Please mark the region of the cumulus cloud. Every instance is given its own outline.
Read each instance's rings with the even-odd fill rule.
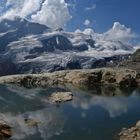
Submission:
[[[91,23],[92,22],[88,19],[87,18],[84,22],[85,27],[86,26],[89,26]]]
[[[4,5],[3,7],[6,7],[8,10],[1,15],[0,19],[5,19],[3,18],[9,19],[13,19],[18,16],[22,18],[28,18],[33,21],[37,22],[41,24],[44,24],[48,26],[53,27],[55,28],[64,26],[66,23],[71,17],[70,12],[69,14],[68,4],[64,1],[66,0],[17,0],[19,1],[11,0],[7,0]]]
[[[99,40],[110,41],[120,41],[124,43],[130,43],[132,39],[136,38],[138,36],[130,29],[132,28],[125,27],[127,26],[121,24],[118,22],[114,22],[113,27],[105,32],[100,34],[98,33],[96,33],[92,30],[94,29],[89,28],[84,30],[83,33],[89,35],[89,34],[93,36],[95,38]]]
[[[48,26],[52,26],[52,25],[56,28],[66,24],[65,23],[71,18],[71,17],[68,10],[67,5],[64,0],[46,0],[42,5],[41,10],[37,12],[37,13],[31,16],[32,19],[36,22],[42,23],[48,25]]]
[[[93,29],[89,28],[86,28],[83,32],[84,34],[89,35],[94,35],[94,33]]]
[[[87,11],[91,11],[96,9],[97,5],[95,4],[94,4],[90,7],[86,7],[85,10]]]
[[[83,32],[79,29],[76,29],[75,32],[77,34],[79,34]]]
[[[105,32],[103,36],[104,36],[105,40],[117,40],[121,41],[126,42],[130,41],[131,39],[136,37],[137,35],[134,33],[133,33],[131,29],[126,27],[126,26],[119,23],[120,22],[116,22],[112,25],[114,26],[106,32]]]
[[[1,17],[2,18],[10,19],[14,19],[14,17],[18,16],[23,18],[27,18],[25,17],[29,16],[38,10],[39,10],[39,9],[41,5],[42,0],[20,0],[16,1],[12,0],[7,0],[7,2],[5,4],[6,7],[11,7],[7,9],[9,10],[4,13],[3,14]]]

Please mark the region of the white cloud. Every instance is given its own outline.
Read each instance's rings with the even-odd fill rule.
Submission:
[[[23,18],[27,18],[25,17],[29,16],[38,10],[39,10],[40,6],[41,6],[42,0],[20,0],[16,1],[12,0],[7,0],[6,4],[4,4],[8,7],[12,7],[10,9],[3,14],[1,18],[13,19],[14,17],[18,16]]]
[[[84,30],[83,33],[86,34],[91,35],[95,38],[99,40],[110,41],[120,41],[124,43],[128,43],[128,45],[131,41],[133,39],[137,37],[137,36],[134,32],[133,33],[131,29],[126,27],[126,26],[121,24],[118,22],[114,22],[113,27],[105,32],[103,33],[96,33],[92,30],[94,29],[89,28]]]
[[[53,24],[53,27],[57,28],[58,27],[64,26],[65,24],[71,17],[69,13],[69,11],[67,7],[67,5],[64,0],[46,0],[42,5],[41,10],[39,11],[35,14],[30,17],[34,20],[33,21],[45,24],[51,27]]]
[[[81,33],[83,32],[79,29],[76,29],[75,32],[77,34]]]
[[[85,10],[88,11],[95,10],[97,6],[98,5],[94,4],[90,7],[86,7]]]
[[[71,17],[70,13],[69,12],[67,3],[63,0],[17,0],[19,1],[11,0],[7,0],[7,2],[5,2],[5,7],[11,7],[6,12],[1,15],[0,19],[6,18],[7,19],[13,19],[17,16],[21,17],[22,18],[26,18],[30,17],[31,19],[32,20],[41,24],[44,24],[51,27],[55,27],[55,28],[64,26],[66,23]]]
[[[83,32],[84,34],[89,35],[94,35],[94,33],[93,29],[89,28],[86,28]]]
[[[116,22],[112,25],[114,26],[106,32],[103,34],[105,35],[103,35],[105,40],[115,40],[125,42],[129,42],[129,41],[137,36],[135,33],[133,33],[131,29],[126,27],[126,26],[119,23],[120,22]]]
[[[121,50],[129,51],[129,53],[134,50],[134,46],[136,45],[134,42],[137,38],[138,37],[137,34],[136,34],[129,28],[124,25],[120,24],[119,22],[115,22],[113,25],[113,27],[105,32],[101,33],[97,33],[91,28],[87,28],[83,31],[80,32],[82,33],[89,36],[93,38],[94,41],[95,39],[96,44],[95,44],[97,52],[98,51],[104,51],[105,49],[106,53],[108,50],[114,51],[118,50],[118,51],[120,50],[122,52]]]
[[[84,22],[85,27],[86,26],[89,26],[91,23],[92,22],[88,19],[87,18]]]

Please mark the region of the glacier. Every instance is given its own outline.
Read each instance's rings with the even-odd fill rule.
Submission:
[[[67,32],[62,29],[52,29],[46,26],[36,23],[29,22],[25,19],[21,19],[17,17],[12,21],[6,19],[0,22],[0,57],[1,61],[0,65],[3,66],[0,70],[0,75],[29,73],[33,73],[52,72],[57,70],[74,69],[96,68],[103,67],[107,66],[108,63],[113,63],[116,61],[120,61],[129,57],[129,55],[133,53],[136,49],[136,47],[132,47],[130,43],[123,42],[119,40],[105,38],[105,34],[104,36],[100,34],[95,33],[92,29],[87,29],[84,31]],[[8,65],[12,65],[10,72]]]

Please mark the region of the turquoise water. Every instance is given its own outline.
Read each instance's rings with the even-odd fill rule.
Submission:
[[[91,90],[82,90],[71,87],[70,85],[66,87],[53,88],[45,89],[40,88],[32,89],[28,89],[21,87],[9,85],[10,86],[4,86],[0,85],[0,119],[4,120],[12,126],[13,136],[10,140],[78,140],[116,140],[117,133],[124,127],[128,127],[134,125],[140,118],[140,89],[131,89],[123,90],[111,88],[104,88],[96,87]],[[74,100],[69,102],[58,104],[52,104],[48,101],[48,97],[55,91],[71,91],[74,95]],[[38,123],[36,126],[28,127],[24,120],[27,118],[30,118],[37,121]]]

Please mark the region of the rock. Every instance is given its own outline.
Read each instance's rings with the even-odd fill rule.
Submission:
[[[120,87],[137,87],[138,84],[135,77],[134,78],[131,74],[127,74],[129,75],[124,75],[126,76],[122,77],[122,79],[119,83]]]
[[[70,92],[56,92],[52,94],[49,99],[52,103],[58,103],[62,102],[71,101],[73,98],[73,94]]]
[[[119,140],[140,140],[140,121],[139,121],[135,124],[137,125],[127,129],[124,129],[118,134],[119,138]]]
[[[31,88],[35,87],[33,88],[38,87],[42,87],[46,86],[47,82],[44,82],[48,80],[46,77],[45,79],[43,78],[40,79],[39,77],[35,77],[31,75],[26,75],[28,76],[25,76],[21,79],[19,83],[21,87],[22,86],[27,88]]]
[[[124,78],[120,81],[119,85],[121,86],[119,87],[137,87],[138,84],[135,78],[130,78],[132,77],[128,78]]]
[[[114,76],[116,76],[115,72],[111,71],[113,72],[109,71],[105,71],[103,75],[102,80],[108,83],[115,83],[116,81],[116,77]]]
[[[79,87],[92,88],[93,86],[100,85],[100,86],[105,85],[119,87],[125,88],[132,87],[140,87],[140,78],[139,73],[136,72],[136,71],[128,69],[119,69],[103,68],[99,68],[101,69],[97,69],[77,70],[67,70],[49,73],[35,74],[30,74],[18,75],[10,76],[0,77],[0,83],[2,84],[4,83],[17,84],[21,86],[23,86],[27,88],[42,87],[58,86],[59,85],[72,84],[75,86]]]
[[[2,121],[0,123],[0,138],[10,138],[12,135],[12,131],[10,126],[6,123]]]
[[[90,86],[88,85],[93,86],[95,84],[101,84],[102,76],[102,70],[94,70],[92,71],[88,70],[90,71],[86,70],[79,71],[81,70],[77,71],[72,71],[68,72],[64,78],[65,80],[73,84],[73,85],[84,86]]]
[[[108,66],[107,65],[107,61],[104,59],[98,59],[100,60],[96,60],[92,65],[91,68],[100,68]]]
[[[136,52],[131,55],[130,55],[129,59],[123,61],[118,64],[118,67],[121,68],[126,68],[136,70],[138,72],[140,72],[140,64],[139,66],[140,62],[140,50],[139,48]]]
[[[118,71],[116,74],[116,81],[119,85],[121,87],[137,87],[138,86],[138,82],[136,76],[137,78],[137,72],[133,70],[125,69],[121,71]]]
[[[139,120],[136,124],[137,127],[140,127],[140,122]]]

